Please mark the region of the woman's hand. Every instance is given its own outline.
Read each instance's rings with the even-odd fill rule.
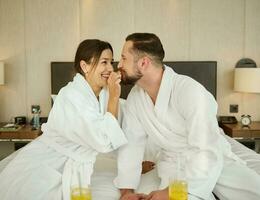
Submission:
[[[120,200],[143,200],[147,197],[146,196],[145,194],[137,194],[133,193],[130,193],[126,194],[120,197]]]
[[[108,79],[108,83],[109,97],[107,111],[109,112],[117,118],[118,110],[119,99],[121,92],[121,86],[120,84],[121,80],[121,76],[120,72],[111,72],[111,73]]]
[[[169,198],[168,191],[168,187],[162,190],[157,190],[150,193],[145,199],[146,200],[168,200]]]
[[[111,72],[111,73],[109,77],[107,82],[108,82],[109,97],[112,98],[119,98],[121,93],[121,87],[120,83],[121,81],[121,76],[120,72]]]

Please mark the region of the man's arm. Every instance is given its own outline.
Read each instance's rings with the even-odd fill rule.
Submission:
[[[182,90],[179,94],[177,104],[178,102],[178,110],[185,120],[187,131],[187,141],[190,148],[186,163],[186,174],[189,187],[189,194],[206,199],[210,196],[213,189],[221,173],[223,166],[223,162],[222,137],[219,132],[219,129],[216,117],[217,111],[217,104],[214,99],[214,97],[207,92],[200,84],[188,80],[182,88]]]

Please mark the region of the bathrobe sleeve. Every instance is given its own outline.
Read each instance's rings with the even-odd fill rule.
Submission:
[[[187,135],[187,140],[190,147],[189,154],[186,165],[186,172],[188,183],[189,193],[204,199],[208,199],[219,177],[223,167],[223,155],[220,142],[219,129],[216,118],[217,110],[217,104],[212,96],[205,88],[195,81],[187,79],[189,80],[185,81],[179,93],[178,100],[179,110],[186,122]]]
[[[99,152],[103,152],[103,153],[112,151],[127,142],[126,138],[117,120],[111,113],[107,112],[104,113],[98,112],[98,107],[97,109],[92,101],[86,101],[83,95],[73,91],[60,93],[55,102],[52,110],[49,117],[47,125],[51,130],[56,130],[62,134],[68,139],[78,144],[91,146],[94,149]]]
[[[118,176],[114,179],[114,183],[117,188],[137,189],[140,181],[142,168],[142,164],[146,142],[146,135],[144,130],[135,114],[133,103],[130,98],[128,99],[123,110],[123,122],[122,127],[126,135],[128,142],[127,144],[119,148],[118,153],[117,166],[118,164]]]

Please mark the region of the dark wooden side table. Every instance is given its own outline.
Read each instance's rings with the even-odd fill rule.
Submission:
[[[24,146],[42,134],[40,129],[36,130],[33,130],[31,125],[25,125],[19,128],[19,129],[12,131],[11,130],[5,131],[0,130],[0,145],[1,149],[0,156],[0,160],[4,158],[10,154],[14,151]],[[7,123],[0,123],[0,127],[1,127]]]
[[[259,152],[260,148],[259,141],[260,143],[260,122],[258,121],[254,121],[247,127],[243,127],[241,123],[233,124],[220,124],[220,127],[224,130],[225,134],[226,134],[235,139],[239,141],[250,141],[250,140],[255,142],[255,151]]]
[[[21,128],[15,131],[0,131],[0,141],[29,141],[27,142],[31,141],[41,135],[41,131],[40,129],[34,130],[33,131],[32,126],[27,124],[27,125],[22,126]],[[0,127],[1,126],[5,123],[0,123]]]

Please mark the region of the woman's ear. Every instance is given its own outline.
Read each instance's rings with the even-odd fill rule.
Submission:
[[[84,74],[88,74],[90,70],[90,65],[88,64],[83,60],[80,61],[80,66],[82,70],[84,73]]]

